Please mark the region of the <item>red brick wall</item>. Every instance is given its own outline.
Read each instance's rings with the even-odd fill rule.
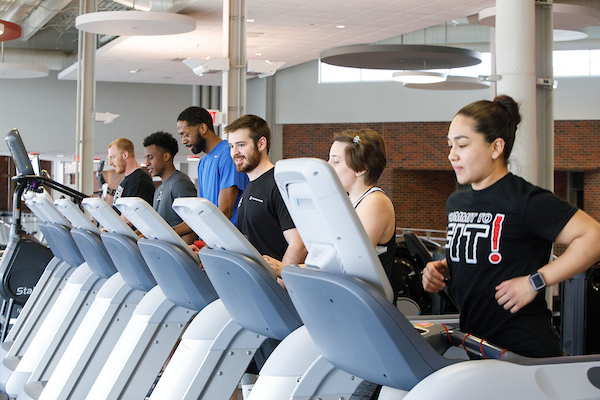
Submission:
[[[386,142],[388,153],[388,165],[381,178],[379,184],[393,201],[396,212],[397,227],[444,230],[446,225],[445,208],[445,200],[456,188],[455,178],[447,158],[447,144],[445,139],[450,122],[394,123],[345,124],[297,124],[283,125],[283,158],[310,157],[318,157],[326,160],[334,133],[346,129],[371,128],[382,134]],[[585,171],[584,202],[586,211],[600,221],[600,121],[555,121],[555,193],[565,199],[567,191],[567,171]]]

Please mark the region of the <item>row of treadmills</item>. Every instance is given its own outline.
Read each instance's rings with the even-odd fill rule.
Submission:
[[[441,397],[452,399],[600,399],[600,356],[527,359],[474,339],[438,323],[411,324],[391,302],[393,294],[380,262],[333,169],[325,162],[314,159],[294,159],[277,162],[274,177],[308,251],[307,267],[288,266],[281,272],[287,291],[277,283],[275,274],[262,257],[216,207],[202,198],[178,198],[172,207],[208,245],[196,255],[149,204],[138,198],[120,198],[116,206],[145,236],[140,239],[109,205],[99,198],[84,198],[83,209],[68,199],[52,200],[46,193],[26,192],[25,202],[41,221],[40,227],[54,255],[1,347],[0,390],[19,400],[82,399],[229,400],[257,349],[268,338],[282,340],[265,363],[250,394],[251,400],[368,399],[374,384],[387,386],[394,399],[429,399]],[[453,359],[442,355],[455,343],[481,355],[478,360]],[[91,217],[107,231],[101,232]]]

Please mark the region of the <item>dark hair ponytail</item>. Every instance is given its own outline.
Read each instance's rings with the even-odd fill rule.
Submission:
[[[514,143],[517,127],[521,120],[519,110],[519,106],[510,96],[504,95],[496,96],[493,101],[478,101],[470,104],[462,108],[457,114],[471,118],[474,122],[474,129],[478,132],[482,134],[487,142],[491,143],[498,138],[502,138],[505,142],[504,155],[504,160],[507,161],[511,153]]]

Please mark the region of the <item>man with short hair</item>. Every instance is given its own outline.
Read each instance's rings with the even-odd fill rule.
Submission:
[[[243,193],[238,205],[238,228],[265,258],[280,277],[282,267],[288,264],[300,264],[304,262],[307,252],[300,236],[292,220],[274,179],[274,166],[268,156],[271,137],[270,130],[266,122],[262,118],[252,115],[246,115],[235,120],[224,129],[228,134],[230,151],[237,170],[246,173],[250,181]],[[279,341],[274,339],[267,339],[254,355],[254,364],[250,365],[247,371],[256,375]]]
[[[189,107],[178,116],[177,123],[178,132],[181,136],[183,144],[195,154],[203,152],[207,155],[200,160],[198,167],[198,195],[209,200],[214,204],[235,224],[237,220],[237,214],[236,205],[249,180],[245,174],[237,172],[231,158],[226,140],[221,140],[214,130],[212,118],[208,111],[200,107]]]
[[[146,137],[143,142],[148,170],[153,177],[159,176],[162,181],[162,185],[155,190],[153,202],[153,207],[170,226],[175,226],[181,223],[182,219],[179,216],[172,208],[173,200],[179,197],[195,197],[197,194],[196,188],[188,176],[175,168],[174,162],[174,158],[178,151],[178,145],[177,141],[171,134],[164,132],[156,132]],[[193,243],[196,237],[195,233],[191,233],[183,236],[184,241],[189,244]]]
[[[243,194],[238,204],[238,228],[258,250],[262,254],[280,261],[285,265],[303,263],[307,253],[304,245],[287,209],[274,179],[274,165],[269,159],[268,155],[271,137],[270,130],[266,122],[260,117],[253,115],[246,115],[237,119],[224,129],[228,132],[231,154],[237,170],[246,173],[250,181]],[[279,277],[280,270],[275,269]]]
[[[113,206],[120,197],[140,197],[150,204],[152,204],[155,187],[150,175],[141,169],[135,158],[134,144],[126,138],[119,138],[110,143],[108,147],[108,158],[109,164],[114,168],[116,173],[125,175],[115,192],[113,199]]]

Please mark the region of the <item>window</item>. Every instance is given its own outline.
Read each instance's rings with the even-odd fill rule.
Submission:
[[[600,76],[600,50],[570,50],[566,51],[553,51],[553,59],[554,77],[561,77]],[[378,82],[392,81],[392,74],[397,71],[389,70],[361,69],[335,66],[319,62],[320,67],[319,72],[319,83],[365,82]],[[482,63],[469,67],[439,70],[430,70],[432,71],[443,72],[453,76],[463,76],[476,77],[480,75],[491,75],[491,53],[482,53]]]

